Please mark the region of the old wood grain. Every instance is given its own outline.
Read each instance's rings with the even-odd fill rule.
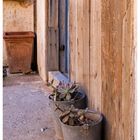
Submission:
[[[124,5],[123,17],[122,21],[123,25],[122,35],[122,62],[123,66],[122,67],[122,100],[122,139],[126,140],[130,140],[134,139],[134,125],[135,111],[134,107],[135,103],[135,92],[134,94],[135,88],[134,82],[135,74],[135,63],[134,56],[135,58],[134,33],[134,1],[130,0],[129,3],[125,1],[124,2],[123,7]]]
[[[135,80],[135,55],[134,32],[134,1],[132,0],[129,1],[125,0],[118,1],[112,0],[71,0],[69,3],[69,21],[70,39],[70,77],[72,81],[76,81],[80,83],[84,88],[88,97],[89,107],[98,109],[104,114],[105,118],[105,133],[104,140],[134,140],[134,122],[135,86],[134,87]]]
[[[58,39],[59,35],[58,30],[57,30],[52,27],[50,28],[48,28],[48,37],[47,52],[47,65],[48,71],[55,71],[59,70],[59,48]]]
[[[58,0],[47,0],[48,2],[48,27],[54,27],[56,30],[58,27]]]
[[[89,78],[90,80],[90,52],[89,54],[90,50],[90,44],[89,46],[90,40],[90,31],[89,33],[90,27],[90,12],[89,14],[90,10],[89,12],[90,8],[90,1],[88,0],[85,1],[85,0],[83,2],[83,19],[84,17],[82,25],[83,27],[83,32],[82,30],[83,34],[82,32],[83,36],[83,51],[82,49],[83,53],[83,61],[82,66],[83,64],[82,68],[83,66],[83,81],[84,89],[87,94],[89,94],[90,83]]]
[[[102,111],[104,114],[106,118],[106,125],[105,123],[106,133],[105,137],[107,140],[116,139],[122,139],[121,123],[121,119],[122,115],[121,116],[122,110],[121,105],[122,95],[122,26],[121,9],[122,11],[121,1],[119,1],[116,5],[115,1],[110,2],[110,0],[106,1],[103,0],[102,3],[102,25],[101,23],[102,29],[102,50],[101,48],[102,57],[101,55],[102,66],[101,70],[102,74]]]
[[[69,34],[70,38],[69,36],[70,56],[70,77],[72,81],[76,81],[77,77],[76,75],[77,63],[76,56],[77,40],[77,2],[76,0],[73,0],[69,1],[69,32],[70,36]]]
[[[133,140],[134,136],[134,95],[135,97],[134,90],[134,82],[133,78],[134,70],[134,58],[133,60],[134,51],[132,48],[134,47],[133,32],[133,23],[134,15],[133,10],[134,1],[111,1],[113,2],[107,1],[102,1],[102,69],[101,67],[102,73],[102,111],[106,118],[106,133],[105,138],[108,140],[114,139],[127,140]]]
[[[47,27],[47,47],[46,45],[47,49],[46,54],[47,60],[46,64],[48,71],[49,71],[59,70],[59,37],[58,20],[58,0],[47,0],[48,7],[47,8],[48,18],[46,22],[48,23],[46,29]]]
[[[76,45],[77,49],[76,51],[77,67],[76,71],[77,75],[77,82],[81,83],[82,86],[83,84],[83,79],[84,81],[83,76],[83,68],[84,56],[83,58],[84,54],[83,49],[84,48],[83,43],[84,42],[83,33],[84,25],[83,27],[84,17],[84,10],[83,3],[84,5],[84,0],[77,0],[77,36],[78,34],[77,39],[77,47]]]
[[[97,108],[95,109],[101,110],[101,1],[99,0],[91,0],[90,3],[90,49],[89,53],[90,61],[90,71],[89,75],[90,79],[90,90],[89,97],[92,97],[89,100],[89,105],[92,107]]]

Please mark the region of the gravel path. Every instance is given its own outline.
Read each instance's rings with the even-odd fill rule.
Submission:
[[[7,77],[4,79],[3,98],[4,96],[3,103],[4,126],[3,131],[4,129],[4,140],[54,140],[54,136],[55,134],[51,115],[51,111],[49,107],[48,98],[48,93],[47,88],[42,81],[38,75],[23,76],[23,75],[14,75]],[[41,133],[40,129],[47,127],[46,131]]]

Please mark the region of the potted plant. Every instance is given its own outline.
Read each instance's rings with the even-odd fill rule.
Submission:
[[[72,107],[68,110],[63,111],[61,115],[59,116],[61,124],[64,140],[101,140],[101,131],[102,121],[103,117],[102,116],[99,112],[95,111],[93,111],[86,109],[84,110],[80,109],[76,109]]]
[[[50,95],[49,96],[50,105],[53,113],[56,135],[56,138],[60,140],[63,140],[63,136],[61,126],[59,119],[59,115],[61,114],[63,110],[65,110],[69,109],[72,104],[75,108],[83,109],[87,107],[86,96],[84,93],[80,92],[80,87],[77,83],[73,82],[66,83],[64,82],[60,82],[57,86],[53,86],[53,80],[47,84],[48,86],[52,88],[52,91]]]

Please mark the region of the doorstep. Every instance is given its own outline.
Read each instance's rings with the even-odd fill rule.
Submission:
[[[54,78],[54,83],[53,81],[54,86],[58,85],[60,81],[62,81],[68,83],[69,82],[69,78],[67,77],[59,71],[49,71],[48,74],[48,80],[49,82],[53,80]]]

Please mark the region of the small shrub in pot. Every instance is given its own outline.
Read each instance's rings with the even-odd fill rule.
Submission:
[[[62,140],[63,140],[63,136],[61,126],[59,119],[59,115],[65,110],[68,110],[72,104],[75,108],[83,109],[87,107],[86,96],[84,93],[80,92],[80,87],[77,83],[73,82],[65,83],[66,82],[61,82],[56,86],[57,87],[53,86],[53,80],[47,84],[48,86],[52,88],[52,91],[50,95],[49,96],[50,105],[52,110],[54,119],[54,123],[56,134],[57,139]]]

